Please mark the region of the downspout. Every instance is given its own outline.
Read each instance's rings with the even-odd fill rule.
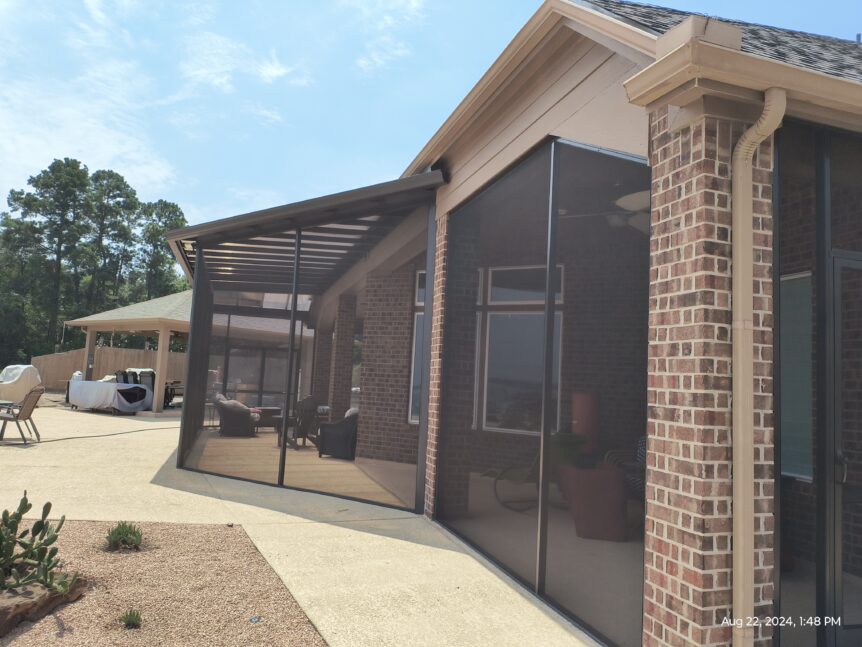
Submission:
[[[753,424],[754,420],[753,380],[754,374],[753,301],[753,192],[752,169],[753,156],[759,145],[778,128],[786,110],[786,91],[780,88],[766,89],[762,115],[740,138],[734,149],[732,159],[732,431],[733,576],[732,607],[734,621],[732,639],[733,647],[751,647],[754,643],[755,629],[746,619],[754,617],[754,542],[754,497],[755,493]]]

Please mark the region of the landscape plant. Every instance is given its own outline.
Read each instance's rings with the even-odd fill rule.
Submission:
[[[139,527],[133,524],[126,522],[119,522],[112,527],[108,532],[107,537],[108,548],[113,551],[125,548],[130,549],[139,550],[142,542],[142,533]]]
[[[52,591],[63,594],[68,593],[78,576],[56,572],[60,562],[57,557],[58,549],[55,544],[66,517],[61,517],[55,526],[47,519],[51,509],[50,501],[44,505],[40,519],[36,520],[30,527],[26,527],[24,517],[32,508],[25,492],[15,511],[4,510],[0,519],[0,591],[13,589],[30,584],[39,584]]]
[[[136,629],[140,628],[142,621],[142,616],[140,612],[134,609],[130,609],[122,614],[121,621],[126,629]]]

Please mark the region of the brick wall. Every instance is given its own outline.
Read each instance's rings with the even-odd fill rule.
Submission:
[[[651,115],[650,126],[653,200],[649,308],[647,511],[645,538],[644,645],[729,645],[731,629],[721,626],[722,619],[731,615],[732,556],[731,408],[731,256],[730,165],[732,150],[745,124],[706,117],[677,132],[670,132],[667,109],[659,109]],[[772,474],[771,203],[772,152],[770,139],[755,154],[754,186],[755,366],[754,376],[755,508],[755,599],[758,613],[769,613],[772,599],[773,485]],[[758,639],[766,644],[768,629]]]
[[[408,412],[413,346],[414,299],[416,270],[424,269],[424,255],[390,273],[374,274],[367,277],[363,298],[364,313],[360,416],[357,443],[357,456],[416,464],[418,448],[418,424],[408,424]]]
[[[312,393],[319,403],[328,403],[329,399],[332,340],[332,331],[328,329],[315,330],[313,363],[312,376]]]
[[[353,351],[356,322],[356,295],[343,294],[339,296],[332,341],[329,394],[331,410],[330,419],[336,421],[342,419],[346,411],[350,408],[353,364]]]

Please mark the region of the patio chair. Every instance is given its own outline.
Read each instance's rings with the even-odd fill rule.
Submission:
[[[358,419],[358,409],[349,409],[342,420],[335,423],[322,423],[316,440],[319,456],[327,455],[337,458],[351,461],[355,459]]]
[[[38,430],[32,417],[32,414],[38,402],[45,390],[43,386],[37,386],[30,390],[21,402],[16,404],[10,405],[0,412],[0,420],[2,420],[2,427],[0,427],[0,441],[4,438],[6,426],[8,422],[15,422],[24,445],[27,445],[27,439],[21,426],[22,421],[32,439],[34,436],[37,441],[41,440]]]
[[[115,372],[116,378],[116,383],[126,384],[131,383],[129,379],[128,373],[124,370],[118,370]]]
[[[313,443],[316,438],[319,428],[319,424],[317,412],[318,404],[316,399],[313,395],[308,395],[300,400],[297,406],[297,421],[295,442],[301,438],[305,447],[306,441],[310,436]]]
[[[219,417],[219,434],[223,436],[236,437],[247,437],[256,435],[255,416],[250,408],[235,400],[228,400],[221,394],[217,394],[215,404]]]

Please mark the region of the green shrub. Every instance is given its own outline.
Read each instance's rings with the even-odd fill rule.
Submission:
[[[108,531],[107,540],[109,550],[117,550],[122,548],[139,550],[142,539],[142,533],[139,527],[127,522],[119,522]]]
[[[121,621],[126,629],[136,629],[140,628],[142,621],[142,617],[140,612],[134,609],[130,609],[121,615]]]
[[[30,528],[22,528],[23,516],[32,509],[25,492],[16,510],[12,512],[4,510],[0,519],[0,590],[12,589],[29,584],[40,584],[51,591],[66,594],[75,583],[78,576],[55,572],[59,564],[58,549],[54,544],[64,523],[65,517],[61,517],[55,527],[47,518],[51,509],[51,502],[44,505],[40,519],[36,520]]]

